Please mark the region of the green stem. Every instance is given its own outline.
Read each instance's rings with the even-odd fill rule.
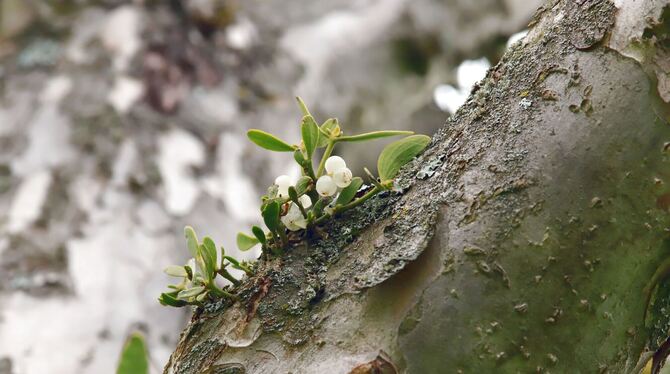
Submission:
[[[227,270],[222,268],[222,269],[219,270],[219,274],[223,277],[231,282],[234,286],[237,286],[242,283],[241,282],[232,276]]]
[[[243,265],[240,263],[239,262],[236,266],[241,270],[245,272],[248,276],[252,276],[253,274],[253,273],[250,268],[246,267],[248,266]]]
[[[311,180],[315,180],[317,179],[315,175],[312,163],[312,159],[311,158],[305,160],[305,165],[301,165],[303,166],[303,170],[307,176],[308,176],[313,179]]]
[[[282,245],[284,248],[288,246],[288,238],[285,232],[285,230],[283,226],[277,230],[277,231],[281,239]]]
[[[323,222],[326,219],[342,212],[356,207],[360,205],[384,189],[376,186],[364,195],[357,199],[345,205],[333,208],[333,214],[325,214],[318,218],[314,223],[319,224]]]
[[[325,167],[325,163],[326,161],[330,156],[333,150],[335,143],[335,141],[331,139],[328,143],[318,167],[315,180],[322,175]]]
[[[380,187],[376,186],[371,189],[371,190],[361,197],[352,201],[345,205],[335,209],[335,213],[341,212],[350,209],[354,208],[358,206],[364,202],[383,190]]]
[[[208,285],[208,289],[217,296],[220,297],[225,297],[229,298],[233,300],[237,300],[239,299],[237,296],[225,291],[217,286],[214,282],[210,282]]]

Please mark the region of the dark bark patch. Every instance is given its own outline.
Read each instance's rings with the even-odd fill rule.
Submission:
[[[250,322],[253,317],[255,316],[258,306],[261,301],[267,294],[270,288],[271,283],[270,279],[266,277],[261,279],[259,283],[258,291],[252,296],[247,304],[246,322]]]
[[[379,355],[375,359],[371,361],[357,366],[352,369],[348,374],[397,374],[398,370],[397,368],[390,359],[390,358],[384,351],[380,351]]]
[[[656,205],[659,209],[667,211],[670,210],[670,193],[665,193],[657,198],[656,203]]]

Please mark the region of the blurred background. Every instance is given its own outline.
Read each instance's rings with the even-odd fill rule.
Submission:
[[[114,373],[123,341],[136,330],[146,335],[153,373],[161,372],[190,314],[190,310],[161,307],[155,299],[170,281],[161,271],[166,265],[184,263],[188,254],[182,236],[183,225],[193,225],[201,236],[208,235],[238,257],[252,259],[258,254],[236,252],[235,233],[258,223],[259,197],[278,174],[292,174],[292,156],[261,151],[245,139],[248,128],[262,128],[293,142],[298,139],[300,113],[293,96],[301,95],[319,121],[336,116],[351,133],[381,129],[408,129],[431,135],[466,98],[471,88],[501,56],[508,44],[519,39],[541,0],[171,0],[120,1],[114,0],[0,0],[0,374],[87,373]],[[354,173],[365,165],[373,166],[383,142],[373,146],[342,148]]]

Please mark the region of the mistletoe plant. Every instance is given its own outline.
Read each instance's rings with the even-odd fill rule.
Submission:
[[[257,226],[251,228],[252,235],[237,233],[237,244],[240,250],[246,251],[260,244],[266,256],[279,256],[288,247],[290,239],[301,239],[300,233],[308,235],[315,231],[316,226],[333,216],[358,206],[381,191],[392,189],[395,177],[402,166],[410,161],[428,145],[430,138],[424,135],[415,135],[410,131],[378,131],[354,135],[345,135],[336,119],[330,118],[319,126],[302,100],[297,98],[303,117],[300,125],[302,138],[299,144],[292,145],[269,133],[254,129],[246,133],[252,142],[265,149],[277,152],[291,152],[301,171],[301,177],[295,180],[285,174],[277,177],[266,195],[262,197],[261,214],[268,232]],[[159,296],[160,303],[167,306],[203,305],[206,301],[222,298],[237,300],[234,287],[241,283],[228,272],[227,267],[241,270],[249,276],[253,272],[249,265],[226,255],[223,246],[218,262],[216,246],[210,237],[205,237],[200,243],[192,227],[185,227],[185,233],[188,248],[193,258],[184,266],[170,266],[164,270],[167,274],[181,279],[180,283],[168,286],[171,290]],[[371,186],[365,186],[362,177],[354,176],[343,158],[332,155],[336,145],[345,142],[364,142],[393,136],[405,137],[386,146],[378,157],[377,168],[378,178],[365,168]],[[215,282],[219,276],[228,280],[231,284],[222,288]],[[324,149],[317,165],[315,158],[320,148]]]
[[[228,287],[222,288],[217,285],[216,279],[218,275],[228,280],[234,286],[240,285],[240,281],[231,275],[227,268],[228,266],[242,271],[248,275],[252,275],[252,270],[248,264],[241,262],[230,256],[225,255],[224,247],[220,248],[221,260],[217,262],[217,252],[215,242],[207,236],[200,243],[195,232],[191,227],[187,226],[184,231],[187,241],[187,246],[193,258],[184,266],[173,265],[166,268],[164,273],[182,280],[179,284],[167,286],[172,290],[160,295],[159,302],[163,305],[177,307],[188,305],[202,305],[205,301],[225,297],[233,300],[237,298]]]
[[[262,198],[261,215],[269,233],[255,225],[251,230],[252,234],[238,233],[237,243],[240,250],[247,251],[260,243],[264,253],[278,255],[289,245],[289,233],[304,230],[309,233],[317,225],[337,214],[358,206],[378,193],[393,188],[393,181],[401,167],[420,153],[430,143],[430,137],[423,135],[415,135],[410,131],[377,131],[354,135],[345,135],[336,119],[330,118],[319,126],[302,100],[297,98],[303,116],[300,127],[302,138],[299,144],[292,145],[269,133],[255,129],[248,131],[248,138],[254,143],[262,148],[277,152],[292,152],[295,160],[301,169],[301,177],[295,181],[287,175],[282,175],[276,178],[274,184]],[[393,136],[406,136],[402,139],[394,142],[385,147],[379,156],[377,164],[378,179],[366,167],[364,170],[369,178],[371,186],[365,186],[362,178],[353,176],[344,159],[332,155],[336,144],[347,142],[364,142]],[[325,148],[315,170],[315,157],[319,148]]]

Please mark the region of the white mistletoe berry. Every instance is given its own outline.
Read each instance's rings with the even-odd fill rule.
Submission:
[[[333,180],[337,186],[338,187],[340,188],[344,188],[350,185],[352,180],[352,174],[351,170],[345,167],[338,170],[334,172],[332,176]]]
[[[316,187],[317,192],[322,196],[327,197],[334,196],[337,192],[337,186],[331,177],[327,175],[323,175],[317,180]]]
[[[346,164],[345,162],[341,157],[337,156],[332,156],[327,159],[325,163],[325,167],[327,174],[332,174],[341,169],[346,168]]]
[[[299,197],[299,200],[304,209],[311,207],[312,203],[311,199],[307,195],[303,195]]]
[[[293,185],[293,180],[290,176],[286,175],[280,175],[280,176],[276,178],[274,184],[277,185],[278,189],[278,193],[279,197],[288,197],[288,191],[289,187]]]

